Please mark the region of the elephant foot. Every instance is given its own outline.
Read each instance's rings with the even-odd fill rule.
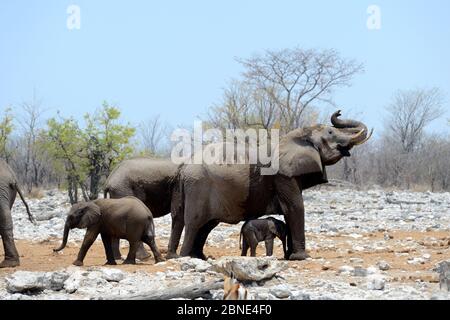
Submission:
[[[166,261],[166,259],[161,256],[157,257],[155,257],[155,263],[158,263]]]
[[[168,252],[166,255],[166,259],[176,259],[180,257],[176,252]]]
[[[127,259],[123,261],[124,266],[125,265],[129,264],[131,265],[135,265],[136,263],[136,261],[131,259]]]
[[[9,260],[5,260],[0,263],[0,268],[11,268],[16,267],[20,265],[20,261],[18,259],[16,260],[11,260],[7,259]]]
[[[151,256],[150,252],[149,254],[145,249],[143,250],[138,250],[136,254],[136,258],[142,261],[148,260]]]
[[[104,264],[107,265],[117,265],[116,261],[108,261]]]
[[[303,251],[305,250],[293,253],[289,256],[289,260],[304,260],[310,257],[306,252],[307,251]]]
[[[196,253],[192,253],[190,256],[193,258],[195,258],[203,260],[205,260],[206,262],[207,258],[204,254],[203,252],[198,253],[197,251]]]
[[[77,260],[76,259],[73,263],[73,265],[78,266],[83,266],[83,261]]]

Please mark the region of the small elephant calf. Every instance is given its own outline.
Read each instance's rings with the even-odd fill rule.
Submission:
[[[107,260],[107,264],[116,265],[111,244],[111,238],[125,239],[129,241],[129,252],[124,264],[135,264],[136,252],[140,240],[149,245],[154,255],[155,262],[164,261],[156,245],[153,218],[152,214],[148,208],[139,199],[130,196],[118,199],[100,199],[92,201],[80,203],[73,205],[67,217],[64,230],[63,242],[60,247],[54,250],[55,252],[61,250],[66,246],[70,229],[77,228],[88,228],[77,258],[73,264],[79,266],[83,265],[83,261],[87,252],[96,239],[99,233],[101,235],[106,254]]]
[[[246,256],[250,246],[252,257],[256,256],[256,248],[259,242],[265,241],[266,253],[267,257],[273,255],[273,246],[274,238],[277,237],[282,241],[285,258],[287,254],[286,248],[287,228],[285,223],[272,217],[264,219],[256,219],[245,222],[241,229],[240,238],[240,243],[242,238],[242,256]]]

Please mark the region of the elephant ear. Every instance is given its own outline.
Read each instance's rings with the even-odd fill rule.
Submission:
[[[288,177],[294,177],[301,182],[302,189],[306,189],[315,185],[328,182],[325,168],[322,164],[318,148],[312,143],[303,129],[299,129],[290,133],[280,142],[279,155],[279,173]]]
[[[271,233],[277,236],[280,236],[279,231],[278,231],[274,221],[273,220],[269,220],[268,222],[268,226]]]
[[[100,219],[101,215],[100,207],[93,203],[88,203],[83,209],[82,214],[79,225],[80,228],[86,228],[92,225],[97,223]]]

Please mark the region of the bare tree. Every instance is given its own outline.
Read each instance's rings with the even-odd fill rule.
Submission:
[[[34,91],[32,100],[28,102],[23,102],[21,106],[21,116],[18,117],[18,122],[22,129],[22,137],[25,147],[23,151],[25,152],[23,159],[23,173],[28,192],[31,192],[31,189],[38,186],[41,180],[45,163],[41,161],[40,154],[42,151],[39,144],[42,127],[43,116],[46,110],[42,108],[42,101],[36,98],[36,95]]]
[[[254,92],[264,92],[277,107],[279,124],[286,132],[304,125],[305,115],[307,109],[317,103],[332,103],[332,94],[335,88],[343,86],[349,86],[353,76],[363,70],[363,66],[354,60],[344,59],[334,50],[306,50],[298,48],[275,51],[268,50],[262,55],[256,55],[248,59],[238,59],[245,69],[243,73],[244,81],[253,87]]]
[[[208,111],[208,119],[209,123],[212,127],[224,129],[237,129],[239,128],[244,129],[249,127],[251,122],[250,116],[251,106],[251,90],[243,83],[237,80],[232,80],[228,87],[224,89],[221,102],[211,107]]]
[[[149,119],[140,123],[138,130],[143,151],[146,154],[152,155],[156,155],[162,152],[162,148],[167,137],[168,126],[164,124],[161,120],[160,115],[157,115]]]
[[[387,123],[391,138],[399,142],[403,152],[408,153],[412,152],[422,139],[425,127],[444,113],[442,108],[443,100],[443,95],[439,89],[434,88],[432,89],[418,89],[414,90],[398,91],[395,95],[392,102],[387,108],[388,114]]]

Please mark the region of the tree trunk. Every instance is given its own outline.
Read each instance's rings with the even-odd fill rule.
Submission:
[[[207,298],[211,296],[210,291],[213,290],[217,290],[223,288],[223,280],[218,280],[185,286],[180,286],[152,291],[134,295],[120,296],[111,296],[102,298],[105,300],[165,300],[177,298],[193,299],[201,297],[205,297]]]

